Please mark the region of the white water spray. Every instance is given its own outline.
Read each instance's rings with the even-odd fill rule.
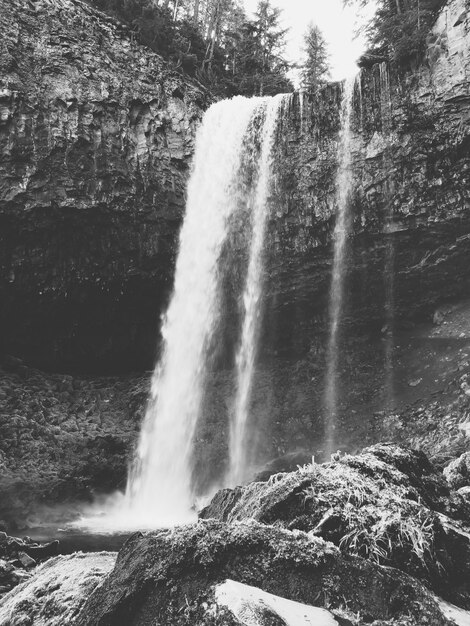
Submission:
[[[334,255],[330,292],[329,315],[330,325],[327,360],[325,399],[326,418],[325,431],[325,444],[327,456],[335,451],[335,432],[338,413],[338,393],[339,327],[342,316],[346,262],[346,246],[350,223],[349,207],[352,184],[351,153],[351,123],[354,89],[356,77],[347,80],[344,87],[341,110],[341,121],[340,140],[338,152],[338,172],[336,182],[337,213],[334,234]]]
[[[267,205],[271,176],[272,152],[279,112],[284,96],[280,95],[268,100],[262,133],[258,178],[253,200],[252,215],[252,233],[247,276],[243,296],[244,315],[241,339],[236,359],[237,379],[237,389],[230,432],[230,457],[228,479],[229,486],[239,484],[246,480],[249,450],[247,435],[252,384],[256,354],[260,317],[260,299],[262,294],[263,274],[263,253],[268,212]]]
[[[163,324],[162,333],[164,344],[162,357],[153,375],[151,396],[138,447],[134,468],[130,475],[126,497],[126,504],[133,517],[135,513],[150,524],[164,524],[184,521],[191,517],[194,498],[192,487],[191,456],[195,431],[200,411],[206,372],[207,349],[218,318],[218,262],[222,246],[226,239],[229,218],[236,208],[237,187],[244,137],[258,102],[236,97],[233,101],[223,101],[211,107],[205,116],[197,137],[194,167],[189,183],[186,213],[180,237],[180,248],[176,266],[174,290]]]
[[[384,357],[385,363],[385,408],[391,410],[395,404],[394,355],[395,333],[395,247],[393,231],[393,214],[392,193],[386,180],[384,186],[385,217],[384,231],[387,239],[385,249],[384,283],[385,293],[385,353]],[[389,171],[391,165],[388,145],[391,141],[392,129],[392,102],[388,64],[384,62],[379,67],[382,134],[387,144],[385,149],[383,167],[384,171]]]
[[[237,395],[237,419],[246,421],[255,353],[254,343],[257,336],[266,204],[269,179],[270,155],[278,111],[282,98],[238,98],[212,105],[205,115],[197,136],[193,171],[189,183],[185,219],[181,230],[173,293],[162,326],[162,355],[153,375],[150,397],[133,465],[130,471],[126,493],[109,504],[105,516],[79,520],[77,524],[99,530],[156,528],[190,521],[195,518],[192,467],[193,445],[205,387],[210,348],[220,315],[221,252],[229,233],[231,216],[252,197],[252,229],[248,273],[244,297],[245,313],[240,351],[237,363],[239,389]],[[252,153],[259,154],[255,146],[261,141],[259,161],[252,164],[256,173],[254,188],[245,188],[246,160]],[[259,120],[263,120],[261,132],[259,128]]]

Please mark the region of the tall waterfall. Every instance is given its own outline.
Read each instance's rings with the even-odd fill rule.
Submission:
[[[250,210],[248,268],[243,296],[244,314],[237,358],[237,387],[230,442],[230,476],[241,476],[251,388],[260,315],[259,305],[262,287],[263,253],[272,150],[278,114],[283,96],[272,98],[236,98],[215,104],[206,113],[197,134],[193,168],[188,187],[185,219],[181,230],[173,291],[167,311],[162,320],[162,352],[152,378],[151,391],[136,453],[129,474],[126,493],[109,505],[106,517],[83,519],[78,523],[104,529],[149,528],[190,521],[194,516],[193,446],[204,397],[211,351],[221,319],[220,296],[223,278],[223,249],[226,244],[235,212],[246,208]]]
[[[327,455],[335,451],[335,433],[338,411],[338,382],[339,374],[338,370],[339,354],[339,326],[343,312],[344,286],[346,267],[346,247],[350,221],[349,208],[352,183],[351,156],[351,124],[354,90],[356,78],[347,79],[344,87],[341,110],[341,122],[340,139],[338,153],[338,170],[336,182],[337,213],[334,234],[334,251],[333,266],[330,290],[329,315],[330,324],[327,357],[325,397],[326,420],[325,427],[325,445]]]
[[[272,151],[279,111],[284,96],[277,96],[268,102],[262,133],[258,177],[252,203],[252,232],[247,276],[243,296],[244,317],[240,344],[236,358],[237,378],[237,388],[230,433],[230,460],[228,482],[232,485],[243,482],[246,477],[248,447],[246,442],[252,383],[255,362],[260,316],[260,299],[262,294],[263,272],[263,254],[267,216],[267,202],[271,177]]]
[[[384,357],[385,365],[385,409],[392,409],[395,403],[394,349],[395,339],[395,258],[396,254],[393,230],[393,215],[392,192],[386,180],[384,190],[385,209],[384,222],[384,230],[386,238],[384,270],[385,314],[385,353]],[[379,65],[382,135],[388,145],[391,139],[392,127],[392,104],[388,64],[384,62]],[[391,166],[389,148],[387,144],[384,151],[383,171],[388,172]]]

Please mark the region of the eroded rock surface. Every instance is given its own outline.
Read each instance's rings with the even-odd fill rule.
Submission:
[[[258,587],[269,593],[316,607],[328,606],[331,612],[346,610],[356,615],[359,623],[396,624],[450,626],[451,622],[444,617],[436,600],[416,581],[409,576],[396,570],[381,567],[363,559],[352,557],[345,559],[334,545],[300,531],[289,531],[252,522],[228,524],[214,521],[201,522],[194,525],[142,535],[138,534],[129,539],[119,553],[115,568],[85,604],[76,621],[76,626],[114,625],[141,626],[159,623],[165,626],[216,624],[232,624],[215,617],[208,619],[207,613],[213,594],[212,587],[228,579]]]
[[[0,516],[7,524],[35,527],[40,523],[58,524],[77,516],[76,502],[89,501],[93,494],[108,493],[125,485],[127,465],[145,407],[149,381],[147,375],[122,378],[86,378],[44,373],[26,366],[20,361],[8,358],[0,368]],[[55,510],[46,507],[60,502],[64,505]]]
[[[31,579],[23,583],[13,591],[0,600],[0,626],[8,626],[32,625],[37,626],[63,626],[73,624],[75,616],[93,591],[103,578],[113,567],[116,557],[114,553],[103,552],[88,554],[77,553],[73,555],[55,557],[38,568]]]
[[[462,496],[450,489],[442,473],[436,470],[422,453],[414,452],[391,445],[379,444],[365,450],[358,456],[345,456],[332,463],[321,465],[307,465],[295,472],[274,475],[265,483],[252,483],[244,487],[218,492],[211,504],[200,513],[202,518],[214,518],[230,522],[251,519],[267,524],[305,531],[333,542],[346,554],[358,555],[378,563],[392,565],[425,581],[439,594],[464,607],[470,608],[470,509]]]
[[[24,357],[41,366],[111,372],[152,365],[157,341],[157,321],[170,287],[179,225],[184,207],[185,184],[197,125],[209,99],[202,90],[168,69],[162,57],[135,43],[128,28],[78,0],[0,1],[0,146],[0,296],[2,301],[0,349]]]

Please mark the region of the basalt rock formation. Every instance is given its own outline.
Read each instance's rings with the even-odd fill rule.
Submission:
[[[339,414],[336,436],[336,447],[351,450],[384,438],[385,415],[393,412],[404,425],[420,405],[436,415],[436,392],[446,396],[448,388],[469,372],[470,336],[468,309],[470,234],[470,12],[464,0],[451,0],[443,9],[429,35],[426,57],[414,70],[404,74],[383,62],[362,69],[356,81],[351,122],[352,184],[343,312],[340,322],[339,377]],[[333,233],[337,203],[336,188],[342,85],[333,83],[318,94],[294,94],[277,140],[276,178],[270,205],[270,221],[267,247],[263,331],[252,404],[253,446],[258,463],[296,451],[323,455],[324,395],[329,323],[328,307],[333,255]],[[451,438],[439,447],[426,433],[426,450],[446,458],[465,450],[469,440],[459,425],[468,421],[468,412],[458,414]],[[214,401],[216,408],[201,439],[210,441],[214,423],[221,415],[220,401]],[[220,400],[220,385],[231,386],[228,369],[213,387],[213,394]],[[394,438],[393,428],[387,428],[385,436]],[[446,436],[436,419],[437,428],[445,440]]]
[[[80,495],[121,485],[145,400],[146,384],[158,344],[158,320],[169,294],[196,127],[212,98],[203,88],[169,69],[159,56],[136,43],[129,29],[79,0],[0,0],[0,299],[0,352],[24,360],[5,359],[0,411],[2,491],[8,495],[5,511],[42,501],[64,500],[80,485]],[[470,238],[469,195],[470,14],[465,0],[449,0],[429,35],[426,59],[406,76],[380,62],[363,68],[355,88],[352,124],[353,186],[344,314],[341,326],[341,394],[337,446],[351,450],[382,439],[411,440],[443,464],[468,447],[469,408],[466,381],[470,374],[469,271]],[[288,466],[291,459],[323,456],[323,393],[328,324],[327,312],[336,203],[341,86],[333,83],[317,94],[294,94],[283,117],[277,145],[275,186],[270,201],[262,332],[252,403],[253,473],[275,457],[277,466]],[[233,344],[230,331],[209,384],[194,459],[202,485],[222,475],[226,461],[227,419],[233,398]],[[242,280],[236,271],[225,280],[230,310],[238,310],[232,283]],[[243,232],[233,243],[234,256],[243,260]],[[27,473],[19,467],[28,456]]]
[[[2,0],[0,32],[0,238],[1,351],[28,359],[33,365],[58,371],[113,372],[152,366],[155,354],[157,321],[170,289],[178,230],[184,208],[184,195],[195,130],[209,99],[204,90],[172,71],[160,56],[134,42],[131,30],[79,0]]]

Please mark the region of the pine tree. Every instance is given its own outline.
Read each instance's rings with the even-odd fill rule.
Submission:
[[[425,51],[426,38],[439,9],[445,4],[446,0],[376,0],[377,9],[373,18],[367,28],[367,32],[370,43],[377,50],[386,55],[399,66],[405,68],[411,65],[422,57]],[[358,4],[364,6],[371,4],[371,0],[343,0],[346,5]]]
[[[329,73],[327,46],[326,42],[319,28],[312,23],[310,23],[304,36],[304,46],[305,60],[301,68],[301,86],[305,89],[313,91],[317,91],[327,78]]]

